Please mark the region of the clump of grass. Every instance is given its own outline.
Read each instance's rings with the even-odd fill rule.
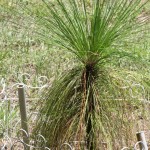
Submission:
[[[17,110],[16,108],[12,108],[10,105],[10,101],[2,101],[0,105],[0,139],[7,137],[7,136],[12,134],[13,127],[12,124],[15,124],[17,115]]]

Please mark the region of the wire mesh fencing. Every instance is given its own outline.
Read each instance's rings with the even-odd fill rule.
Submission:
[[[34,141],[30,138],[30,134],[29,133],[32,129],[32,125],[28,127],[28,126],[27,122],[32,124],[34,122],[38,113],[38,112],[31,107],[32,103],[36,103],[38,99],[39,96],[42,92],[48,86],[48,80],[46,76],[41,76],[34,78],[30,75],[26,73],[19,75],[18,80],[18,82],[8,81],[6,79],[2,78],[0,80],[0,149],[2,150],[9,149],[13,150],[21,149],[19,150],[28,149],[48,149],[45,144],[45,146],[44,147],[45,140],[43,136],[39,134],[35,139],[37,139],[38,140]],[[38,147],[35,146],[35,143],[40,143],[38,142],[42,142],[43,147],[42,148]],[[10,84],[8,83],[11,82]]]

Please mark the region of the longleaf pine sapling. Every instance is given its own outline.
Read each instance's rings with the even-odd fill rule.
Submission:
[[[138,114],[136,113],[136,109],[141,110],[143,105],[141,99],[144,99],[146,96],[142,90],[136,85],[140,85],[143,88],[145,92],[149,91],[149,87],[148,83],[149,77],[145,75],[145,71],[149,66],[145,64],[149,62],[145,59],[142,59],[139,54],[143,51],[136,51],[135,45],[140,43],[140,39],[144,39],[148,36],[149,30],[149,16],[145,15],[139,18],[143,12],[143,8],[150,1],[134,0],[61,0],[49,1],[43,0],[45,7],[44,11],[40,10],[35,13],[37,13],[35,18],[40,28],[38,36],[39,36],[48,43],[49,41],[53,41],[53,44],[61,49],[64,49],[72,53],[78,61],[78,65],[65,72],[58,78],[56,78],[51,87],[43,95],[44,99],[40,107],[40,114],[35,128],[34,133],[40,133],[46,138],[48,146],[58,148],[63,142],[80,141],[84,141],[84,144],[78,144],[78,148],[92,150],[104,149],[102,142],[106,142],[108,149],[118,149],[125,145],[128,146],[131,142],[133,127]],[[145,67],[141,67],[144,60]]]

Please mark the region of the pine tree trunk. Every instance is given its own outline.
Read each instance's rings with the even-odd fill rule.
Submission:
[[[88,150],[94,150],[94,133],[93,131],[94,125],[92,121],[92,120],[94,117],[94,109],[95,111],[94,101],[92,85],[94,81],[96,76],[95,75],[96,73],[93,66],[91,65],[87,65],[83,75],[84,76],[84,80],[83,82],[85,98],[87,99],[87,103],[85,115],[85,119],[86,133],[86,141],[87,139],[86,144],[87,142],[86,146]]]
[[[94,109],[95,109],[94,105],[94,101],[92,93],[92,89],[90,89],[90,91],[88,101],[85,118],[86,124],[87,122],[86,128],[87,142],[87,147],[89,150],[93,150],[94,148],[94,140],[93,125],[92,119],[94,116]]]

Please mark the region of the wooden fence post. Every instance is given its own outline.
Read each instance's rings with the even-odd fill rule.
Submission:
[[[141,150],[148,150],[148,148],[145,136],[144,131],[139,131],[141,132],[137,132],[136,134],[138,142],[142,141],[141,142],[143,143],[139,143],[140,149]]]
[[[19,85],[18,87],[18,91],[19,103],[20,110],[21,120],[21,125],[22,129],[26,131],[27,134],[28,135],[26,135],[23,131],[23,142],[24,142],[27,149],[28,150],[29,150],[29,147],[25,144],[29,144],[29,138],[30,137],[26,136],[29,135],[28,128],[27,118],[26,105],[25,95],[24,86],[23,85]]]

